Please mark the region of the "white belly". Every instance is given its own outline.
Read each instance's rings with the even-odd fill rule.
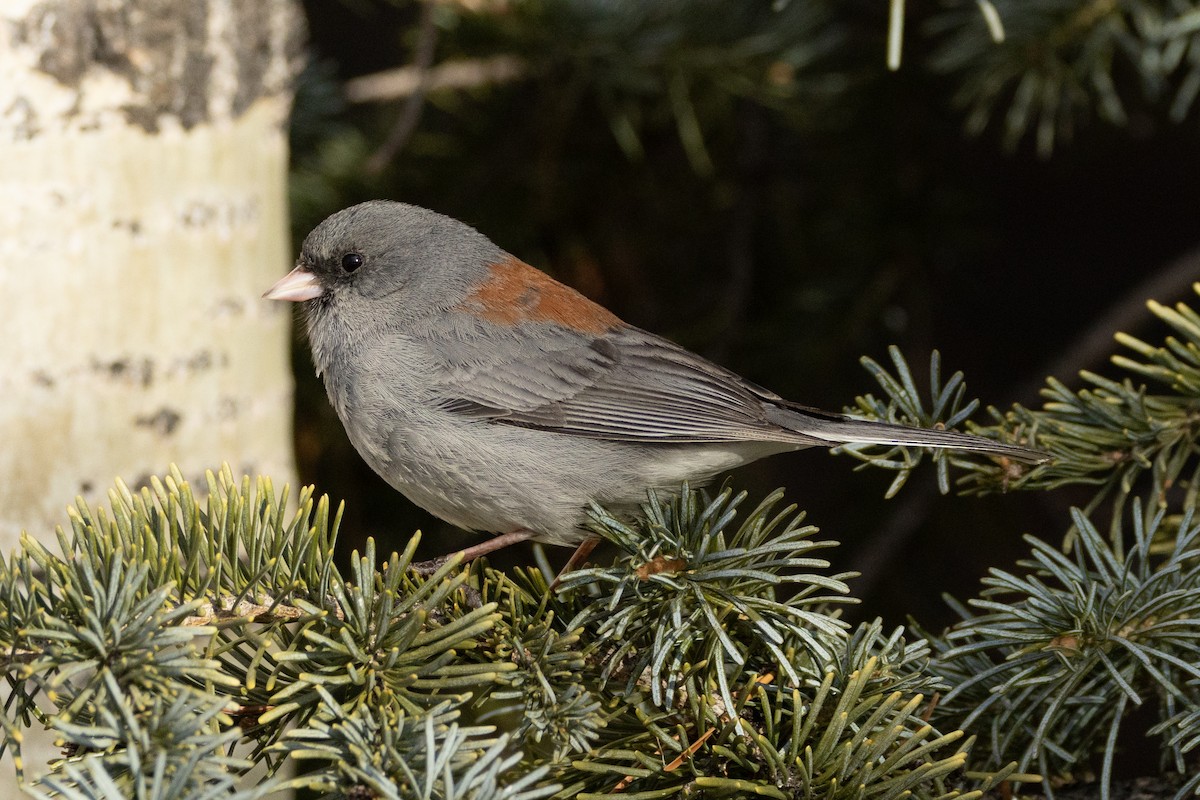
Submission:
[[[564,545],[576,544],[587,535],[580,527],[586,520],[586,508],[592,500],[618,513],[630,512],[646,499],[646,490],[674,491],[686,480],[697,486],[718,474],[765,455],[793,448],[788,445],[759,442],[684,445],[640,444],[607,441],[514,427],[487,421],[425,420],[391,430],[385,456],[379,447],[356,446],[376,472],[420,507],[461,528],[496,533],[530,529],[539,541]]]

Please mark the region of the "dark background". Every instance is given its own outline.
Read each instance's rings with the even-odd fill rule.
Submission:
[[[297,243],[326,214],[377,196],[423,205],[467,221],[512,253],[578,288],[633,324],[661,333],[799,402],[837,410],[877,387],[857,363],[863,354],[885,362],[888,344],[900,346],[921,379],[931,349],[941,350],[945,370],[964,370],[970,394],[991,405],[1034,404],[1048,372],[1075,387],[1080,368],[1118,374],[1107,362],[1115,325],[1153,340],[1162,334],[1141,307],[1150,291],[1163,303],[1187,298],[1195,271],[1200,187],[1194,117],[1172,124],[1154,102],[1130,103],[1127,123],[1113,126],[1085,113],[1049,155],[1037,153],[1030,135],[1006,149],[997,123],[970,137],[954,98],[965,79],[927,66],[943,43],[910,18],[902,68],[890,73],[885,66],[886,8],[874,3],[786,5],[747,3],[737,13],[711,3],[489,3],[479,13],[448,2],[426,11],[413,3],[308,1],[312,62],[299,87],[293,126],[293,215]],[[930,464],[891,502],[881,499],[891,474],[853,471],[857,461],[809,450],[758,462],[733,474],[731,486],[751,490],[751,503],[779,485],[840,548],[832,553],[835,569],[865,572],[853,587],[864,603],[849,614],[937,625],[950,619],[939,594],[973,595],[988,566],[1008,566],[1025,551],[1022,532],[1056,541],[1068,525],[1071,492],[940,498]],[[298,336],[297,450],[302,480],[347,505],[340,539],[346,553],[374,535],[385,551],[399,548],[415,528],[425,532],[424,556],[439,555],[475,541],[415,508],[366,468],[344,437]],[[521,81],[425,96],[411,134],[378,173],[368,161],[406,115],[406,99],[354,106],[340,98],[344,80],[414,62],[424,14],[433,14],[433,62],[509,54],[526,59],[530,71]],[[683,84],[712,166],[697,161],[684,144],[671,87]],[[642,153],[618,145],[613,119],[633,120]],[[514,549],[493,559],[497,564],[531,563],[529,551]]]

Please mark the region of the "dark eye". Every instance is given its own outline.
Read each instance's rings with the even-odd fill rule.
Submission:
[[[361,254],[355,252],[346,253],[342,258],[341,263],[343,270],[347,273],[352,273],[363,265],[364,259]]]

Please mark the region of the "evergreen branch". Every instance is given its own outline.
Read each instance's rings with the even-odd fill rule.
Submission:
[[[309,612],[298,606],[283,605],[270,598],[264,598],[266,602],[254,603],[245,600],[237,601],[229,596],[224,596],[213,602],[205,602],[195,607],[195,614],[186,617],[180,624],[186,626],[205,627],[232,621],[262,624],[277,622],[293,622],[301,620],[308,616]]]
[[[991,745],[988,766],[1013,758],[1023,770],[1035,765],[1043,774],[1060,774],[1098,753],[1106,776],[1111,774],[1119,730],[1127,710],[1156,699],[1161,719],[1183,707],[1191,713],[1200,706],[1200,541],[1200,529],[1189,507],[1175,529],[1161,509],[1151,514],[1138,499],[1133,505],[1133,543],[1127,554],[1116,550],[1080,511],[1072,512],[1079,545],[1069,555],[1030,536],[1031,558],[1019,562],[1023,575],[992,569],[981,597],[970,602],[981,614],[956,606],[963,619],[939,643],[934,669],[954,686],[937,707],[937,717],[969,729],[985,728]],[[1184,748],[1193,744],[1186,736],[1170,736],[1168,720],[1156,728],[1173,763],[1182,765]],[[1171,534],[1168,547],[1163,549],[1164,534]],[[1100,789],[1108,797],[1107,776]]]
[[[1043,391],[1045,402],[1040,411],[1017,406],[1005,413],[989,408],[996,424],[979,431],[987,435],[1002,435],[1002,431],[1029,430],[1035,434],[1037,446],[1054,454],[1054,461],[1014,480],[1001,466],[967,463],[968,473],[959,483],[966,492],[988,491],[998,488],[1050,489],[1079,483],[1098,487],[1084,512],[1090,516],[1105,500],[1112,504],[1110,540],[1120,550],[1125,502],[1145,475],[1159,491],[1147,496],[1148,501],[1164,504],[1167,488],[1185,486],[1189,504],[1197,489],[1195,476],[1200,467],[1200,339],[1200,316],[1182,302],[1171,309],[1150,301],[1149,309],[1177,333],[1156,346],[1122,333],[1115,338],[1134,354],[1113,356],[1115,365],[1164,389],[1166,394],[1151,394],[1146,386],[1127,379],[1119,381],[1089,372],[1080,373],[1087,386],[1076,392],[1052,377]]]
[[[782,493],[776,492],[761,503],[734,532],[727,531],[746,495],[724,490],[715,500],[685,487],[679,497],[665,503],[653,493],[643,509],[644,517],[632,526],[593,506],[592,530],[615,544],[624,554],[612,568],[580,570],[566,576],[562,585],[567,589],[596,584],[602,595],[584,606],[567,625],[588,630],[590,656],[604,665],[600,682],[623,681],[627,692],[646,681],[655,705],[671,707],[679,688],[694,696],[716,685],[727,708],[735,705],[727,678],[763,658],[782,665],[789,679],[799,682],[802,669],[821,670],[845,640],[844,624],[824,610],[830,602],[847,602],[846,574],[830,576],[799,570],[826,569],[830,563],[811,554],[834,543],[812,541],[816,528],[801,525],[803,513],[788,519],[795,507],[774,512]],[[705,665],[704,674],[684,673],[682,680],[673,679],[688,665]],[[777,590],[785,586],[794,591],[788,601],[777,600]],[[799,653],[785,656],[785,646],[796,646]]]
[[[952,701],[976,688],[930,669],[928,644],[875,624],[848,629],[829,604],[848,601],[844,574],[830,574],[814,529],[775,493],[739,521],[741,495],[684,491],[671,500],[651,495],[639,518],[619,518],[594,507],[591,525],[624,553],[615,565],[571,574],[556,594],[537,571],[461,570],[453,560],[427,579],[409,571],[417,539],[378,567],[372,541],[344,577],[329,562],[328,502],[305,500],[295,517],[282,514],[267,481],[238,483],[223,469],[203,507],[176,474],[136,494],[118,485],[111,514],[78,504],[58,555],[31,539],[0,567],[0,635],[11,692],[1,720],[7,744],[19,750],[22,728],[40,722],[55,731],[68,750],[34,791],[71,797],[214,795],[250,798],[302,787],[330,796],[563,798],[615,791],[628,796],[666,796],[680,791],[771,796],[971,797],[1014,772],[1014,763],[971,776],[963,771],[972,738],[928,724],[924,696],[949,689]],[[1166,577],[1129,602],[1143,615],[1118,631],[1077,686],[1087,697],[1115,685],[1116,711],[1157,696],[1175,726],[1161,733],[1181,759],[1197,735],[1185,736],[1197,677],[1191,642],[1200,640],[1187,615],[1197,536],[1185,521]],[[1117,596],[1143,574],[1097,546],[1092,536],[1072,560],[1047,547],[1035,556],[1060,572],[1083,562]],[[1047,593],[1048,578],[997,575],[997,590]],[[980,634],[1018,647],[1024,633],[987,620]],[[257,787],[239,789],[237,777],[253,764],[265,764],[269,778]],[[312,769],[298,778],[271,777],[287,758],[308,761]],[[978,680],[1029,688],[990,662]],[[938,403],[939,413],[962,401],[958,383]],[[1005,598],[988,596],[984,612],[1003,615]],[[966,659],[982,657],[970,642],[958,642]],[[505,725],[506,734],[477,724],[485,718]],[[1137,553],[1149,552],[1153,531],[1140,538]],[[1044,735],[1053,754],[1065,748]]]
[[[614,790],[633,797],[671,797],[693,788],[718,796],[763,796],[787,800],[794,797],[869,798],[977,796],[979,790],[961,793],[967,742],[955,749],[962,732],[939,733],[919,717],[923,696],[896,688],[896,668],[869,650],[887,647],[877,624],[861,629],[856,638],[866,644],[850,672],[830,670],[815,685],[799,688],[755,675],[740,690],[737,716],[717,715],[716,736],[711,728],[691,739],[686,726],[661,730],[658,741],[664,761],[670,752],[679,754],[667,766],[644,759],[640,748],[615,748],[594,753],[587,763],[575,762],[573,766],[595,777],[593,791],[580,792],[576,797],[596,800]],[[1013,764],[986,776],[984,785],[991,786],[1014,771]],[[891,655],[897,654],[893,637]]]
[[[898,348],[891,346],[888,351],[895,370],[894,375],[869,357],[861,358],[862,363],[884,390],[884,399],[868,394],[856,398],[856,407],[846,409],[847,414],[873,420],[924,428],[953,429],[966,422],[979,406],[979,400],[965,401],[966,390],[963,374],[956,371],[943,383],[940,356],[936,350],[930,356],[930,381],[928,407],[908,364]],[[983,473],[996,478],[985,488],[1017,488],[1045,472],[1046,465],[1028,465],[1003,456],[935,450],[930,455],[937,467],[938,485],[943,494],[950,492],[949,465],[966,466],[977,474]],[[864,462],[862,467],[871,466],[892,470],[898,473],[885,494],[890,499],[901,489],[923,458],[925,449],[866,444],[839,446],[835,451],[847,453]],[[1012,425],[1006,428],[976,429],[971,432],[1006,443],[1034,446],[1035,430],[1033,426]],[[1042,447],[1042,440],[1037,437],[1036,446]]]
[[[1176,771],[1182,775],[1188,774],[1183,756],[1193,752],[1200,744],[1200,709],[1194,704],[1155,725],[1148,731],[1148,735],[1162,736],[1171,749],[1172,765]],[[1193,770],[1193,773],[1178,790],[1175,797],[1179,800],[1188,796],[1200,794],[1200,770]],[[1200,694],[1200,686],[1194,686],[1195,693]]]
[[[1069,139],[1078,125],[1095,115],[1114,125],[1126,125],[1130,100],[1164,101],[1173,120],[1183,121],[1200,91],[1200,42],[1193,10],[1186,4],[1146,3],[1135,0],[1056,0],[1031,5],[995,0],[995,10],[1004,21],[1005,41],[997,42],[990,27],[982,24],[976,14],[962,7],[948,10],[930,20],[929,31],[944,41],[931,60],[935,70],[960,75],[961,83],[954,102],[968,109],[967,129],[980,134],[995,117],[1002,128],[1005,145],[1012,148],[1029,133],[1034,137],[1038,154],[1049,157],[1059,139]],[[1135,90],[1121,83],[1116,76],[1123,70],[1133,74]]]
[[[887,64],[889,69],[893,71],[899,69],[904,35],[905,0],[890,0],[890,8],[888,32]],[[1005,35],[1002,18],[991,0],[976,0],[976,5],[982,20],[993,42],[1000,43],[1004,41]]]
[[[706,140],[696,121],[710,106],[745,99],[795,119],[813,119],[813,108],[844,85],[845,76],[834,70],[830,57],[846,36],[820,5],[808,3],[766,5],[687,0],[666,14],[651,4],[630,3],[616,7],[580,3],[548,5],[538,19],[541,35],[536,41],[519,43],[512,49],[542,53],[542,70],[586,74],[588,87],[607,116],[615,141],[631,160],[643,156],[642,136],[656,125],[673,126],[691,166],[702,176],[712,171]]]
[[[508,737],[492,737],[493,727],[460,727],[456,721],[458,714],[447,701],[431,709],[416,720],[385,706],[362,704],[349,711],[321,686],[316,686],[324,711],[309,726],[290,733],[277,747],[300,761],[319,762],[317,770],[281,783],[280,788],[317,790],[324,799],[364,796],[390,798],[436,798],[447,800],[534,800],[552,795],[562,787],[542,781],[549,769],[543,766],[520,776],[510,774],[522,759],[519,753],[510,753]]]
[[[1078,484],[1096,487],[1083,513],[1090,516],[1104,501],[1112,504],[1110,540],[1121,550],[1123,510],[1127,499],[1144,476],[1161,489],[1154,502],[1164,503],[1166,489],[1182,485],[1192,498],[1200,485],[1195,480],[1200,464],[1200,315],[1182,303],[1170,308],[1151,302],[1148,308],[1177,332],[1158,346],[1121,333],[1116,339],[1134,354],[1113,356],[1114,364],[1168,391],[1152,395],[1146,386],[1085,371],[1080,376],[1087,386],[1075,392],[1054,377],[1048,379],[1042,409],[1034,410],[1018,405],[1005,413],[989,407],[994,423],[971,431],[990,438],[1034,446],[1053,455],[1052,461],[1032,467],[1006,459],[961,453],[937,455],[941,488],[949,489],[948,464],[966,471],[956,480],[960,491],[969,494],[1018,489],[1043,490]],[[941,384],[937,354],[932,355],[929,401],[923,400],[904,358],[892,347],[894,375],[867,358],[864,362],[885,391],[884,400],[868,395],[858,398],[856,411],[869,418],[927,427],[957,425],[974,409],[974,402],[964,404],[960,373]],[[841,447],[869,465],[895,470],[899,474],[887,493],[894,494],[921,459],[897,447],[885,453],[872,446]]]
[[[588,570],[564,577],[565,608],[580,608],[564,628],[584,630],[585,660],[580,676],[607,711],[605,728],[596,731],[591,752],[578,755],[558,776],[566,786],[563,795],[592,799],[614,791],[632,797],[669,797],[688,790],[719,796],[752,794],[771,797],[867,795],[937,797],[957,795],[969,781],[961,772],[966,747],[953,748],[962,733],[939,734],[920,718],[921,691],[946,687],[926,671],[928,648],[924,641],[906,645],[899,631],[884,637],[877,622],[852,633],[827,608],[829,602],[843,600],[843,575],[828,577],[807,571],[828,566],[810,553],[829,544],[810,540],[813,532],[791,508],[777,511],[778,493],[769,497],[733,530],[739,497],[726,490],[714,498],[686,489],[669,503],[652,494],[640,518],[629,523],[593,508],[594,529],[625,553],[612,568]],[[594,599],[570,590],[586,585],[601,587]],[[785,601],[777,599],[785,589],[794,593]]]
[[[58,732],[69,753],[34,789],[74,796],[121,796],[177,797],[181,786],[228,786],[250,762],[211,755],[241,737],[229,712],[241,713],[247,706],[229,700],[245,689],[221,657],[221,641],[253,626],[272,631],[307,622],[302,596],[322,596],[333,572],[327,500],[313,506],[310,489],[302,492],[297,513],[285,517],[287,490],[278,498],[267,480],[236,482],[227,467],[207,477],[209,496],[201,503],[175,468],[136,494],[119,481],[110,495],[111,511],[90,508],[80,500],[70,511],[71,534],[58,530],[59,555],[28,536],[11,560],[0,559],[0,657],[12,688],[4,713],[5,742],[20,765],[20,729],[36,720]]]
[[[25,788],[38,798],[64,797],[73,799],[122,800],[132,797],[160,800],[221,798],[225,800],[247,800],[256,794],[251,790],[237,791],[238,775],[251,766],[250,762],[226,756],[223,751],[238,739],[238,731],[220,731],[218,722],[224,711],[224,700],[197,692],[183,692],[165,696],[132,695],[121,699],[141,711],[124,714],[114,713],[111,707],[101,707],[95,725],[78,725],[57,717],[53,726],[67,744],[70,755],[59,762],[52,771]]]
[[[525,77],[529,66],[520,58],[510,55],[499,55],[485,59],[447,61],[430,67],[425,78],[427,92],[431,94],[438,91],[466,89],[475,89],[509,82]],[[417,92],[422,80],[422,70],[412,66],[404,66],[346,80],[344,90],[346,98],[351,103],[384,102],[410,96]]]
[[[550,591],[542,572],[530,569],[511,576],[490,572],[483,577],[484,603],[493,592],[501,609],[501,620],[478,653],[494,661],[514,663],[518,668],[502,676],[501,686],[480,697],[487,709],[480,720],[509,717],[518,720],[514,734],[527,742],[546,743],[552,761],[562,761],[572,754],[588,752],[593,746],[607,722],[609,712],[591,682],[585,679],[588,669],[579,628],[569,628],[560,621],[573,612],[560,602],[549,603]]]
[[[392,709],[392,713],[420,716],[428,706],[439,703],[446,693],[494,683],[502,672],[517,668],[510,664],[456,664],[459,650],[477,647],[477,640],[491,629],[499,618],[492,603],[444,622],[431,613],[466,582],[467,571],[451,575],[458,565],[452,560],[426,579],[416,578],[408,569],[420,537],[412,537],[403,554],[395,555],[376,573],[374,542],[369,539],[364,557],[352,556],[354,578],[328,585],[332,604],[343,611],[343,616],[325,615],[314,618],[293,642],[290,649],[276,657],[278,665],[265,688],[272,693],[266,701],[272,708],[259,719],[262,724],[287,720],[293,724],[303,724],[323,707],[322,698],[333,697],[349,710],[364,704]]]

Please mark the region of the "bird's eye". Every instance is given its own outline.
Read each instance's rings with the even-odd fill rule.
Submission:
[[[364,262],[364,258],[361,254],[354,252],[344,254],[341,261],[341,266],[346,273],[352,273],[362,266]]]

